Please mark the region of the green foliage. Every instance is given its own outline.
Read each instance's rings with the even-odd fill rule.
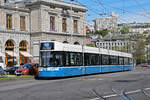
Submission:
[[[104,29],[102,30],[97,30],[93,33],[95,34],[99,34],[103,37],[107,35],[109,31],[110,30]]]
[[[3,76],[5,77],[0,77],[0,80],[10,79],[14,79],[25,78],[34,77],[30,75],[23,75],[21,76],[17,76],[11,77]]]
[[[121,51],[121,48],[118,46],[114,46],[113,50],[120,51]]]
[[[125,33],[129,32],[129,27],[125,26],[123,27],[122,27],[121,31],[120,29],[121,34],[125,34]]]
[[[142,39],[146,38],[146,35],[144,34],[139,34],[141,33],[137,34],[136,33],[137,38],[142,38],[140,39],[144,38]]]
[[[139,42],[138,40],[135,46],[135,52],[133,54],[133,58],[139,63],[145,62],[146,60],[146,54],[145,56],[146,52],[145,47],[146,47],[145,43],[146,45],[145,41],[141,40]]]
[[[96,47],[95,46],[94,44],[86,44],[86,46],[92,47]]]

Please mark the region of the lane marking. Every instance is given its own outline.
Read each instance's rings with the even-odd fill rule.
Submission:
[[[94,99],[89,99],[92,100],[99,100],[101,98],[92,98]]]
[[[126,92],[124,93],[127,94],[131,94],[141,92],[141,89],[137,89],[137,90]],[[109,98],[119,96],[116,94],[113,94],[109,95],[103,96],[103,98]],[[89,99],[92,100],[99,100],[101,98],[92,98],[94,99]],[[146,88],[143,90],[150,90],[150,88]]]

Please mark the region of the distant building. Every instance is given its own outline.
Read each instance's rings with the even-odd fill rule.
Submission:
[[[97,17],[94,21],[95,25],[94,26],[95,30],[109,29],[112,29],[117,28],[118,24],[118,15],[113,12],[112,12],[110,17],[98,18]]]
[[[100,41],[96,43],[96,46],[101,48],[113,50],[117,49],[122,50],[124,46],[125,47],[127,43],[127,42],[119,40],[115,41]]]
[[[130,27],[129,28],[129,32],[132,33],[149,33],[150,31],[150,23],[139,23],[133,22],[135,23],[126,23],[118,24],[118,26],[120,29],[124,26]]]
[[[93,41],[96,46],[96,47],[112,50],[116,50],[124,52],[128,52],[132,53],[135,47],[135,45],[136,41],[132,38],[135,36],[131,34],[121,35],[123,34],[119,34],[113,33],[115,34],[109,34],[103,38],[101,39],[94,39]]]

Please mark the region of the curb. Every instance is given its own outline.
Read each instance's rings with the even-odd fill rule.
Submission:
[[[30,76],[32,77],[20,77],[16,78],[4,79],[0,79],[0,83],[3,82],[15,81],[28,80],[33,80],[34,78],[34,76]]]

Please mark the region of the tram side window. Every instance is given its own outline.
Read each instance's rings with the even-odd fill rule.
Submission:
[[[131,58],[129,58],[129,64],[132,65],[133,63],[133,59]]]
[[[63,66],[63,57],[62,53],[54,53],[54,56],[55,60],[54,58],[55,66]]]
[[[110,56],[110,65],[118,65],[118,56]]]
[[[101,58],[99,54],[97,54],[96,57],[96,65],[100,65],[101,64],[101,60],[100,62]]]
[[[109,65],[109,55],[102,55],[102,65]]]
[[[99,65],[103,64],[102,63],[102,55],[99,55]]]
[[[64,60],[64,62],[66,66],[70,65],[70,60],[69,53],[65,52],[64,55],[65,62]]]
[[[123,57],[119,57],[119,65],[124,65],[124,58]]]
[[[91,64],[90,59],[90,55],[88,54],[84,54],[84,65],[90,65]]]
[[[90,54],[91,65],[99,65],[99,56],[95,54]]]
[[[80,53],[70,53],[70,64],[75,66],[78,65],[82,65],[82,54]]]
[[[98,54],[84,54],[84,65],[99,65],[100,63],[100,58]]]
[[[124,65],[128,65],[129,63],[129,59],[128,58],[124,58]]]

